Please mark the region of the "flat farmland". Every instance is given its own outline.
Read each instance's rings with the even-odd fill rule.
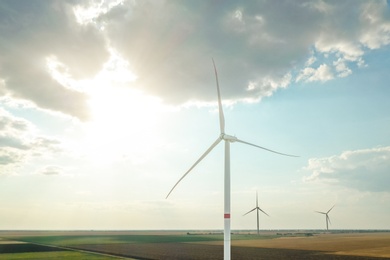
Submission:
[[[320,252],[336,255],[372,257],[377,257],[390,259],[390,233],[342,233],[340,234],[323,234],[307,237],[282,237],[277,239],[261,240],[248,240],[244,241],[238,240],[232,242],[232,246],[243,247],[271,248],[276,249],[287,249],[313,251],[322,251]]]
[[[54,259],[77,260],[83,259],[94,260],[104,260],[115,259],[112,257],[94,253],[78,251],[74,250],[70,250],[61,247],[41,245],[33,243],[24,242],[0,238],[0,260],[13,260],[28,259],[32,260],[47,259]]]
[[[116,258],[139,259],[223,259],[223,234],[197,232],[189,233],[182,231],[171,232],[163,231],[76,231],[72,232],[62,231],[52,232],[44,231],[16,232],[0,232],[0,237],[20,243],[58,248],[56,252],[38,252],[42,254],[47,254],[47,257],[33,258],[11,258],[15,259],[50,259],[48,254],[83,254],[83,258],[72,258],[75,259],[112,259]],[[342,233],[288,233],[288,235],[278,234],[274,232],[265,232],[259,236],[252,234],[237,233],[232,235],[232,259],[347,259],[390,259],[390,232],[356,233],[352,232]],[[10,258],[2,258],[3,253],[0,245],[0,259],[12,259]],[[20,254],[16,249],[15,256]]]

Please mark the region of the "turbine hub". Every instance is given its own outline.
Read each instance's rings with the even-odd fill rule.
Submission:
[[[237,138],[234,136],[229,135],[222,133],[221,136],[222,139],[229,142],[233,142],[237,141]]]

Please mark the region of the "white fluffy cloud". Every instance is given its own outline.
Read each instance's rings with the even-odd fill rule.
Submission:
[[[319,33],[314,42],[314,48],[317,53],[323,55],[330,69],[335,73],[337,77],[345,77],[351,74],[352,70],[348,64],[355,64],[359,67],[363,67],[364,63],[363,57],[366,49],[377,49],[390,43],[390,18],[388,5],[386,1],[351,1],[337,2],[319,0],[306,5],[325,14],[330,18],[319,24],[320,28]],[[310,57],[307,63],[307,67],[301,70],[298,76],[297,80],[316,81],[316,80],[323,81],[322,77],[304,77],[309,72],[319,70],[309,66],[314,62],[308,62],[313,59]],[[327,80],[331,79],[330,76]]]
[[[334,76],[329,66],[325,64],[322,64],[316,69],[309,67],[303,69],[296,79],[297,81],[301,81],[302,80],[310,82],[315,81],[322,81],[322,82],[330,80],[334,78]]]
[[[330,183],[349,187],[364,191],[385,191],[390,192],[390,188],[388,184],[390,181],[390,147],[383,147],[343,152],[339,155],[323,158],[313,158],[309,160],[306,169],[311,172],[311,175],[303,179],[308,182],[318,181],[322,181]]]

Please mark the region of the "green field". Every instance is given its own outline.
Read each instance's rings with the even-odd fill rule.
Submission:
[[[102,256],[86,253],[77,252],[69,251],[62,251],[58,252],[39,252],[17,253],[13,253],[1,254],[0,252],[0,259],[3,260],[12,260],[27,259],[31,260],[54,259],[77,260],[110,260],[115,259],[114,257]]]

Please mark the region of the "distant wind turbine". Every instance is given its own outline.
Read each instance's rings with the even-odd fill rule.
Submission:
[[[175,188],[191,170],[213,150],[222,140],[225,141],[225,154],[224,187],[224,260],[230,260],[230,205],[230,187],[231,189],[230,180],[230,143],[237,142],[249,145],[271,152],[282,155],[294,157],[298,157],[298,156],[281,153],[273,150],[243,141],[233,136],[225,134],[225,123],[222,105],[219,85],[217,72],[214,60],[212,60],[216,79],[217,92],[218,98],[219,121],[220,127],[220,134],[216,140],[201,156],[189,169],[176,183],[170,191],[166,197],[167,199],[171,193]]]
[[[314,211],[321,214],[324,214],[326,217],[326,230],[328,230],[328,223],[331,224],[331,223],[328,213],[332,210],[335,205],[334,205],[326,212],[324,212]]]
[[[257,210],[257,233],[259,236],[259,211],[260,211],[266,215],[269,216],[269,215],[258,206],[258,194],[256,190],[256,207],[249,211],[242,216],[244,216],[254,211],[255,210]]]

